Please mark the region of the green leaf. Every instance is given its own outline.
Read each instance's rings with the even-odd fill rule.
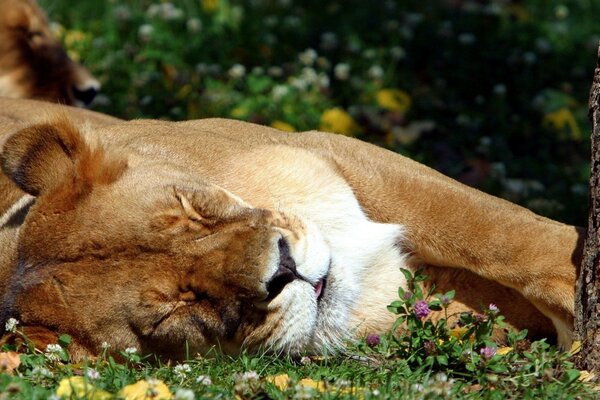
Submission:
[[[72,338],[67,334],[62,334],[58,339],[58,344],[62,346],[60,347],[68,347],[72,341]]]
[[[568,385],[574,382],[580,377],[581,373],[581,372],[575,369],[567,369],[563,374],[561,378],[561,381]]]
[[[400,270],[403,274],[405,277],[407,281],[411,281],[413,278],[412,272],[410,270],[402,268],[400,268]]]

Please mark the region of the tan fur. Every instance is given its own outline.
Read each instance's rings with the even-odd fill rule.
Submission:
[[[158,121],[117,122],[96,117],[94,126],[83,129],[86,118],[83,112],[46,105],[44,109],[64,116],[31,126],[19,124],[1,132],[3,170],[23,189],[38,195],[24,222],[3,238],[0,226],[0,245],[14,253],[2,265],[3,276],[8,278],[0,317],[18,317],[25,326],[73,335],[79,354],[98,352],[103,340],[118,348],[133,346],[171,358],[182,357],[186,342],[190,351],[204,351],[213,344],[232,354],[243,348],[270,347],[277,351],[319,350],[338,346],[345,337],[389,329],[394,319],[384,307],[395,298],[397,287],[406,284],[397,269],[423,266],[441,290],[457,289],[457,301],[451,312],[480,309],[492,302],[498,304],[510,325],[547,337],[556,326],[560,343],[566,347],[571,340],[575,279],[581,252],[582,231],[544,218],[520,207],[465,186],[407,158],[353,139],[319,132],[287,133],[243,122],[215,119],[173,123]],[[286,258],[292,257],[303,279],[295,279],[274,294],[270,282]],[[23,119],[23,110],[34,103],[0,100],[5,118]],[[314,289],[327,276],[324,297],[317,301]],[[60,174],[48,172],[55,165]]]
[[[99,82],[81,65],[72,60],[50,30],[46,16],[34,0],[0,0],[0,96],[16,98],[32,98],[69,104],[90,102],[100,87]]]

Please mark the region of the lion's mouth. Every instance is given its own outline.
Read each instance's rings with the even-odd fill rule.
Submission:
[[[314,289],[316,297],[318,301],[322,298],[326,288],[327,284],[327,276],[326,276],[322,278],[314,285]]]

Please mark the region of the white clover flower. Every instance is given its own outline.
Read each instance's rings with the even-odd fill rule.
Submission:
[[[176,376],[180,378],[185,378],[191,371],[192,370],[189,364],[185,363],[183,364],[179,364],[174,367],[173,370]]]
[[[290,82],[291,86],[292,86],[300,91],[305,91],[308,87],[308,82],[301,78],[296,78],[294,77],[290,79]]]
[[[335,49],[338,45],[338,39],[335,33],[331,32],[326,32],[321,35],[321,39],[320,47],[325,51],[330,51]]]
[[[253,75],[259,75],[259,76],[264,74],[264,68],[263,68],[259,66],[254,66],[256,67],[253,67],[252,71],[251,71]]]
[[[110,344],[108,342],[104,341],[103,343],[102,341],[101,348],[104,350],[106,350],[110,348]]]
[[[129,347],[124,350],[124,352],[128,355],[132,355],[137,353],[137,348],[135,347]]]
[[[54,362],[60,360],[60,355],[62,351],[62,347],[58,344],[48,344],[46,348],[45,355],[49,360]]]
[[[19,323],[19,321],[17,319],[13,318],[9,318],[6,323],[5,326],[5,331],[13,333],[16,331],[17,326]]]
[[[475,35],[471,33],[462,33],[458,36],[458,40],[460,44],[466,45],[470,45],[475,43],[477,39]]]
[[[498,84],[494,86],[493,89],[494,94],[498,95],[502,95],[506,94],[507,90],[507,87],[503,84]]]
[[[132,18],[131,17],[131,12],[129,8],[125,5],[119,5],[115,7],[113,12],[116,19],[120,21],[127,21]]]
[[[379,79],[383,78],[384,72],[383,68],[378,65],[374,65],[369,68],[367,75],[372,79]]]
[[[398,60],[404,59],[406,56],[406,51],[401,47],[399,46],[395,46],[390,49],[390,55],[391,55],[393,59]]]
[[[85,372],[86,376],[91,380],[96,380],[100,378],[100,372],[92,368],[87,368]]]
[[[268,68],[268,74],[273,77],[280,77],[283,75],[283,71],[284,72],[282,68],[278,66],[272,66]]]
[[[235,64],[229,69],[228,74],[231,78],[236,79],[242,78],[245,74],[246,73],[246,69],[243,65],[239,64]]]
[[[322,88],[328,88],[330,85],[330,80],[327,74],[322,73],[318,75],[318,85]]]
[[[277,85],[275,86],[274,86],[271,92],[271,97],[272,95],[273,100],[277,102],[282,100],[285,96],[289,94],[290,90],[288,86],[284,85]]]
[[[138,29],[138,35],[139,39],[143,42],[148,42],[151,38],[152,35],[154,31],[154,27],[152,25],[148,24],[142,24]]]
[[[186,24],[187,30],[191,33],[197,33],[201,31],[203,26],[202,21],[198,18],[191,18],[187,20]]]
[[[247,371],[245,372],[240,374],[236,374],[234,378],[236,382],[243,382],[256,381],[260,378],[259,377],[258,373],[255,371]]]
[[[211,385],[212,385],[212,381],[210,377],[206,375],[201,375],[196,378],[196,383],[208,386]]]
[[[336,79],[341,80],[343,81],[348,79],[349,78],[350,70],[350,65],[346,63],[338,63],[334,68],[334,75]]]
[[[301,63],[308,66],[313,65],[316,60],[318,56],[317,52],[313,49],[309,48],[304,51],[304,52],[300,53],[298,57]]]
[[[311,358],[307,356],[303,356],[300,360],[300,363],[303,365],[310,365],[312,362]]]
[[[40,366],[37,366],[32,369],[31,373],[31,377],[35,380],[40,380],[48,378],[52,378],[54,375],[51,371],[44,367]]]
[[[195,395],[193,391],[189,389],[188,389],[181,388],[176,390],[175,397],[174,395],[175,400],[195,400]]]

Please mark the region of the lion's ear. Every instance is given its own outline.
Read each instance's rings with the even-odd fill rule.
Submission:
[[[122,159],[107,159],[105,152],[100,147],[92,148],[85,141],[77,128],[70,121],[67,117],[60,117],[51,122],[33,125],[17,132],[7,139],[3,147],[0,159],[2,170],[9,177],[24,191],[35,196],[48,191],[67,181],[72,190],[96,183],[109,183],[118,178],[126,167],[126,162]]]
[[[23,129],[12,135],[4,144],[1,159],[3,172],[9,177],[24,191],[36,196],[48,189],[54,187],[67,176],[74,174],[74,159],[86,147],[78,131],[65,117],[54,122],[37,124]]]

